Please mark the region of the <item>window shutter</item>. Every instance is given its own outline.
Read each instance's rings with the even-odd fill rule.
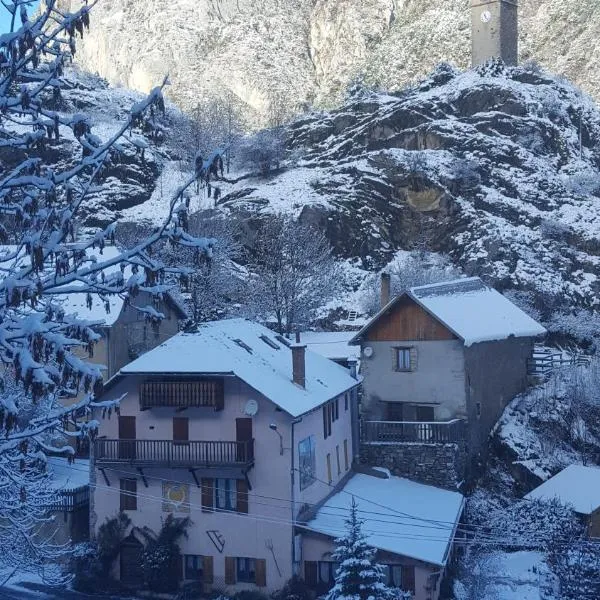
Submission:
[[[173,417],[173,440],[176,441],[184,442],[189,440],[189,419],[186,417]]]
[[[203,582],[207,584],[213,584],[214,580],[213,557],[211,556],[202,556],[203,564]]]
[[[414,594],[415,590],[415,571],[414,566],[408,566],[402,565],[402,591],[408,591]]]
[[[237,512],[242,513],[248,513],[248,486],[246,481],[242,479],[236,480],[237,508]]]
[[[412,371],[416,371],[418,366],[418,349],[415,347],[411,347],[410,350],[410,370]]]
[[[266,587],[266,559],[255,559],[256,577],[256,585],[259,587]]]
[[[210,478],[201,478],[201,500],[202,510],[205,512],[211,512],[213,508],[214,486],[214,479]]]
[[[399,370],[398,353],[398,348],[392,346],[391,351],[392,365],[392,369],[395,371]]]
[[[327,427],[327,405],[324,405],[322,409],[323,415],[323,421],[324,439],[328,438]]]
[[[304,566],[304,575],[305,583],[310,586],[316,586],[318,583],[318,566],[316,561],[305,561]]]
[[[230,557],[226,556],[225,559],[225,585],[235,585],[236,581],[236,561],[235,557]]]

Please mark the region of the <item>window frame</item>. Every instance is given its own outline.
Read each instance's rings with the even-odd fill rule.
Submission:
[[[398,372],[410,372],[413,370],[412,357],[412,347],[402,346],[394,347],[395,357],[395,370]],[[401,354],[406,360],[401,360]],[[401,366],[406,365],[408,366]]]
[[[236,557],[236,582],[241,583],[249,583],[256,584],[256,559],[249,557]],[[243,565],[244,569],[240,569],[240,565]],[[250,568],[250,565],[253,565],[253,569]],[[247,576],[243,575],[247,572]]]
[[[339,563],[335,561],[317,561],[317,584],[330,584],[335,583],[335,578],[337,570],[339,567]],[[328,575],[329,579],[327,581],[323,581],[321,568],[326,568],[328,571]]]
[[[238,507],[237,488],[237,479],[221,478],[214,478],[213,489],[213,503],[214,509],[218,511],[237,512]],[[219,482],[225,482],[224,491],[224,506],[220,505],[220,490],[222,489]]]
[[[185,554],[183,555],[184,569],[184,580],[189,581],[204,581],[205,574],[204,571],[204,555]],[[197,562],[199,566],[193,567],[188,567],[188,559],[193,559]],[[188,568],[197,574],[198,572],[200,576],[196,575],[192,577],[189,576]]]
[[[386,584],[390,587],[399,589],[403,589],[402,584],[403,565],[399,564],[386,564]],[[397,575],[399,575],[399,583],[397,580]]]

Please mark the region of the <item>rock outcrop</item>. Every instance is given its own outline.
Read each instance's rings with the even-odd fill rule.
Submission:
[[[182,109],[193,109],[201,97],[230,94],[237,100],[241,112],[260,124],[268,121],[274,111],[279,114],[300,110],[305,105],[332,106],[339,102],[349,82],[361,75],[369,83],[394,92],[428,74],[440,61],[449,61],[462,68],[468,67],[470,50],[469,0],[282,0],[129,0],[103,0],[94,7],[92,32],[78,50],[77,58],[86,69],[106,77],[109,81],[146,92],[168,73],[173,84],[169,95]],[[595,97],[600,97],[600,14],[596,0],[520,0],[521,61],[535,59],[552,72],[563,75]],[[60,0],[64,4],[77,5],[81,0]]]

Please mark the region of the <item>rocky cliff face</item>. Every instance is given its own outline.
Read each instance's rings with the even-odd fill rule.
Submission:
[[[296,110],[305,104],[332,105],[338,102],[349,81],[362,73],[368,82],[393,91],[426,75],[443,59],[465,68],[469,61],[470,43],[469,0],[272,0],[173,0],[167,3],[156,0],[102,0],[93,10],[94,27],[77,54],[82,66],[126,87],[147,91],[169,73],[173,84],[170,95],[183,109],[192,109],[203,95],[231,93],[244,108],[264,122],[273,111]],[[521,60],[536,59],[551,71],[563,75],[596,97],[600,97],[600,72],[596,67],[600,59],[600,15],[596,0],[521,0]],[[80,0],[61,0],[75,5]]]
[[[594,103],[569,84],[539,71],[495,64],[462,73],[442,66],[418,86],[391,96],[364,92],[333,112],[309,114],[289,127],[289,147],[299,161],[269,178],[246,178],[227,188],[220,202],[221,209],[250,215],[284,210],[323,227],[341,258],[359,258],[367,268],[383,267],[398,250],[425,244],[432,250],[449,256],[468,273],[486,277],[502,289],[531,290],[539,299],[545,295],[578,305],[597,306],[600,289],[597,271],[600,260],[600,113]]]

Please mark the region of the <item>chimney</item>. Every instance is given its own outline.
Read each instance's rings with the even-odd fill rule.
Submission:
[[[296,343],[291,345],[292,354],[293,382],[305,389],[305,354],[306,346],[300,343],[300,333],[296,331]]]
[[[390,302],[391,296],[391,277],[389,273],[381,273],[381,294],[380,298],[381,304],[381,309],[385,306]]]
[[[347,362],[351,377],[355,378],[353,379],[358,379],[358,359],[355,357],[350,357]]]

